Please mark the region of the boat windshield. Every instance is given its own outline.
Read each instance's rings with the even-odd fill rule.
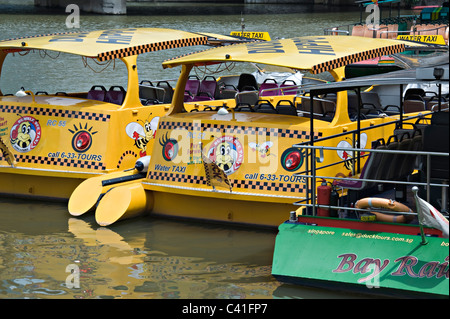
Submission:
[[[33,93],[44,92],[48,94],[54,94],[57,92],[71,93],[76,92],[87,92],[95,85],[101,85],[108,89],[112,86],[120,86],[127,90],[127,70],[125,65],[120,59],[116,59],[100,62],[95,59],[77,56],[71,54],[40,50],[33,50],[24,55],[17,53],[11,53],[7,55],[3,65],[0,81],[0,87],[3,94],[13,94],[22,88],[32,91]]]

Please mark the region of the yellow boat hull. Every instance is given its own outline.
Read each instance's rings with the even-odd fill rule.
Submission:
[[[285,220],[290,211],[297,209],[292,203],[253,201],[243,199],[231,199],[226,196],[222,197],[209,197],[197,196],[190,194],[182,194],[165,191],[153,191],[154,205],[151,214],[169,217],[173,217],[185,219],[195,219],[204,221],[226,223],[249,226],[267,227],[271,228],[276,227]]]

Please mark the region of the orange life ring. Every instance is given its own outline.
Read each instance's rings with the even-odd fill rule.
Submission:
[[[356,208],[364,209],[367,208],[382,208],[398,212],[413,212],[409,207],[391,199],[379,198],[364,198],[357,201],[355,205]],[[376,216],[377,221],[399,223],[409,223],[413,218],[409,215],[389,215],[378,212],[370,212]]]

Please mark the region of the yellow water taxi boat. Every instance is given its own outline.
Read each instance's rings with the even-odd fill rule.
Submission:
[[[164,81],[152,83],[142,76],[146,69],[146,60],[138,59],[143,53],[199,45],[219,45],[238,40],[228,36],[206,35],[170,29],[144,28],[129,28],[125,29],[74,32],[35,36],[0,41],[0,74],[3,85],[0,97],[0,195],[67,200],[77,185],[87,178],[98,175],[133,167],[137,159],[151,153],[158,121],[168,111],[173,90],[170,84]],[[50,68],[58,67],[61,60],[81,58],[84,67],[81,83],[87,85],[85,92],[71,92],[69,87],[65,92],[50,93],[34,82],[35,91],[19,89],[26,77],[14,71],[9,72],[10,78],[5,77],[5,67],[14,68],[24,62],[25,56],[34,58],[45,73],[46,56],[52,58]],[[115,69],[116,65],[122,67],[109,78],[101,78],[102,82],[96,83],[90,68],[98,72],[108,67]],[[12,91],[5,91],[6,84],[19,81],[19,86]],[[74,70],[65,70],[61,77],[74,77]],[[199,108],[200,101],[191,104],[190,108]],[[113,82],[112,86],[105,87],[107,83]],[[214,101],[209,103],[225,103]]]
[[[114,175],[88,179],[77,187],[69,201],[69,212],[76,217],[95,208],[96,221],[101,225],[110,225],[118,220],[147,212],[159,215],[243,224],[276,227],[286,219],[286,213],[294,209],[293,202],[305,197],[315,186],[296,175],[309,165],[304,159],[306,154],[291,145],[305,141],[320,145],[341,145],[346,143],[350,146],[370,147],[372,142],[391,133],[399,119],[404,116],[403,110],[391,112],[374,107],[373,117],[371,106],[358,103],[358,97],[344,91],[333,97],[293,96],[276,101],[271,98],[257,101],[254,105],[240,105],[234,108],[211,108],[196,112],[186,112],[183,93],[191,70],[198,68],[218,69],[212,65],[221,64],[229,65],[240,62],[253,62],[307,71],[316,74],[329,71],[337,82],[343,79],[343,67],[348,64],[376,56],[404,51],[407,43],[403,41],[380,39],[357,39],[346,37],[319,36],[277,40],[267,42],[240,44],[216,48],[166,61],[162,66],[171,68],[181,65],[182,69],[168,114],[160,119],[151,158],[141,159],[148,172],[145,179],[121,184]],[[321,161],[341,163],[325,169],[332,176],[348,176],[355,173],[354,160],[356,156],[352,152],[336,153]],[[357,129],[374,126],[373,130],[358,134]],[[139,170],[131,168],[122,174],[136,175]],[[356,121],[354,115],[364,116],[365,120]],[[354,105],[356,114],[351,114]]]

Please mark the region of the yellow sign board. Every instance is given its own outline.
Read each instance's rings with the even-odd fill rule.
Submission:
[[[229,35],[243,37],[252,39],[256,39],[260,40],[269,41],[271,40],[270,36],[268,32],[252,32],[250,31],[246,32],[236,31],[232,31]]]
[[[442,35],[400,35],[396,38],[399,40],[405,40],[418,42],[434,44],[445,45],[445,41]]]

